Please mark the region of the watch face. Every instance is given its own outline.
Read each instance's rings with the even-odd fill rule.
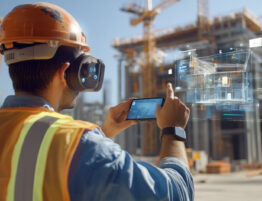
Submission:
[[[186,135],[184,130],[180,128],[176,127],[175,130],[176,136],[182,139],[186,140]]]

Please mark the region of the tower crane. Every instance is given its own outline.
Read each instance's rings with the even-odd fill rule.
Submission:
[[[1,72],[2,60],[2,55],[0,53],[0,70]],[[3,19],[0,17],[0,26],[1,24]],[[0,102],[2,97],[1,96],[2,95],[0,90],[0,100]]]
[[[2,60],[2,55],[0,53],[0,68],[1,70],[1,66],[2,62],[1,64]],[[0,16],[0,26],[2,22],[2,18]]]
[[[210,25],[209,18],[209,0],[198,0],[198,21],[199,35],[199,39],[202,40],[204,36],[204,38],[206,38],[205,35],[207,35],[209,32],[209,23]]]
[[[152,0],[146,0],[146,6],[147,7],[143,8],[134,3],[131,4],[127,7],[120,10],[131,13],[137,16],[129,21],[133,27],[143,22],[144,34],[144,59],[141,64],[142,70],[142,85],[143,93],[144,97],[152,97],[156,96],[156,76],[154,62],[154,56],[156,53],[156,43],[152,27],[153,22],[156,16],[162,12],[166,8],[181,0],[163,0],[160,4],[153,8]],[[155,124],[151,122],[145,123],[143,128],[144,130],[144,142],[143,151],[145,155],[152,155],[156,153],[157,147],[156,128]]]

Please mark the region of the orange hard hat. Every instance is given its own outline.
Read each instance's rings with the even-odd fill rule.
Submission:
[[[59,46],[63,45],[76,47],[86,52],[89,52],[89,47],[86,43],[86,38],[79,25],[77,21],[67,12],[63,9],[51,3],[40,2],[38,3],[21,5],[16,7],[4,18],[2,23],[0,27],[0,44],[4,45],[5,49],[9,49],[13,48],[13,42],[25,44],[40,43],[47,43],[51,45]]]

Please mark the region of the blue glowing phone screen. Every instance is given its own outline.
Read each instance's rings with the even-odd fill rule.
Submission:
[[[151,98],[149,99],[135,99],[131,104],[131,106],[128,114],[127,119],[154,119],[156,118],[155,113],[157,107],[157,103],[158,104],[162,105],[163,99],[164,98]]]

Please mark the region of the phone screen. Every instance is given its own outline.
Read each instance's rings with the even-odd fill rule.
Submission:
[[[157,106],[157,104],[163,105],[164,99],[165,98],[145,98],[143,99],[134,99],[131,104],[129,112],[127,118],[127,120],[143,120],[154,119],[156,118],[155,113]]]

